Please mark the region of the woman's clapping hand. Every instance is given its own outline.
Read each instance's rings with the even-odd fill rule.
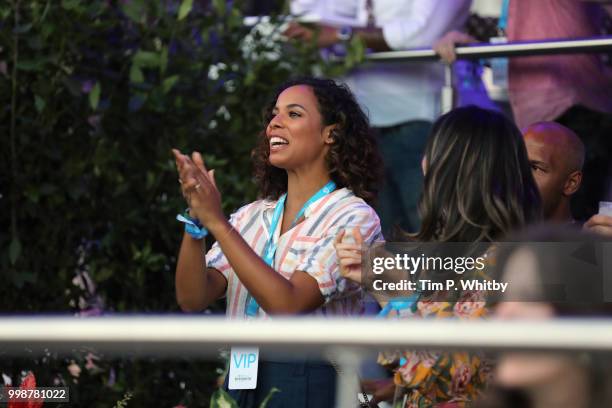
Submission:
[[[221,196],[216,184],[214,176],[214,170],[207,170],[204,163],[202,156],[199,152],[194,152],[191,157],[183,154],[177,149],[172,150],[174,155],[179,176],[179,182],[181,185],[181,191],[189,207],[191,216],[197,218],[204,226],[208,228],[217,221],[225,219],[222,211],[221,202]]]

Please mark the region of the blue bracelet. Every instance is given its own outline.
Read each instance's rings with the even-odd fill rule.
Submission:
[[[201,240],[208,235],[208,230],[202,226],[202,224],[197,219],[190,217],[187,209],[184,214],[178,214],[176,217],[177,220],[185,224],[185,231],[193,238],[197,240]]]

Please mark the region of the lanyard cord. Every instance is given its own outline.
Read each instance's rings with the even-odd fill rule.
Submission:
[[[265,246],[263,260],[268,266],[273,267],[274,263],[275,254],[278,246],[278,242],[274,242],[274,235],[280,221],[280,218],[284,210],[284,206],[286,198],[286,192],[278,201],[275,207],[270,227],[269,237]],[[307,200],[295,217],[291,225],[291,229],[295,226],[297,222],[304,214],[310,205],[335,190],[336,185],[333,181],[329,181],[326,185]],[[259,306],[256,300],[249,294],[247,295],[246,306],[246,315],[250,317],[256,316],[259,310]]]
[[[509,4],[510,0],[503,0],[501,13],[498,22],[498,30],[500,34],[505,32],[507,28],[508,20],[509,8]]]

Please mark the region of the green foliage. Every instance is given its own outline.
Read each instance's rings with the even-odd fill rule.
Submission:
[[[234,399],[226,392],[222,389],[217,389],[211,397],[210,408],[238,408],[238,405]]]
[[[210,408],[238,408],[237,402],[226,392],[222,389],[217,389],[211,397]],[[259,408],[266,408],[267,404],[273,399],[274,394],[281,391],[277,388],[273,387],[268,394],[264,399],[259,406]]]
[[[268,394],[265,399],[261,403],[259,408],[265,408],[270,401],[273,397],[273,395],[277,393],[282,391],[275,387],[273,387]]]
[[[0,132],[2,192],[0,220],[3,227],[0,238],[1,266],[6,280],[0,293],[5,311],[67,310],[68,304],[64,289],[69,288],[83,244],[87,248],[84,261],[111,309],[123,311],[176,311],[173,295],[173,272],[181,227],[173,218],[185,206],[179,192],[170,148],[176,147],[185,152],[202,150],[209,166],[215,168],[227,213],[255,197],[249,155],[261,126],[261,110],[276,86],[291,75],[318,73],[341,73],[348,67],[323,63],[312,44],[280,44],[277,20],[253,30],[242,26],[242,15],[236,6],[229,8],[224,1],[213,1],[209,9],[188,0],[166,2],[135,0],[118,2],[69,0],[58,2],[42,0],[1,4],[0,57]],[[28,272],[35,276],[25,289],[35,295],[26,299],[16,293]],[[358,62],[359,43],[349,51],[350,61]]]
[[[76,271],[89,273],[108,312],[178,312],[174,296],[174,269],[182,228],[174,218],[184,207],[170,150],[174,146],[185,152],[202,150],[208,167],[215,168],[226,214],[257,196],[251,177],[250,153],[261,125],[261,111],[275,87],[293,74],[339,74],[361,59],[360,43],[350,47],[347,65],[324,64],[313,45],[280,43],[276,17],[255,29],[244,28],[238,1],[144,0],[115,1],[99,0],[16,0],[0,2],[0,225],[0,269],[4,283],[0,287],[0,303],[3,312],[76,312],[84,290],[72,284]],[[215,364],[143,360],[118,360],[99,362],[96,372],[84,370],[77,383],[66,371],[67,361],[54,356],[41,359],[0,359],[0,371],[18,377],[20,370],[32,369],[45,386],[61,380],[74,386],[74,406],[111,406],[130,392],[129,406],[161,406],[208,401],[215,379]],[[73,358],[84,368],[85,358],[77,353]],[[114,369],[118,378],[112,382],[108,378]]]
[[[126,392],[126,394],[124,394],[123,398],[115,404],[114,408],[126,408],[128,405],[128,401],[132,398],[132,394],[130,392]]]

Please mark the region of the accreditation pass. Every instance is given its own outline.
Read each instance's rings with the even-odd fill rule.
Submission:
[[[231,347],[228,386],[229,390],[240,389],[255,389],[257,384],[259,349],[252,347]]]
[[[3,387],[0,391],[0,403],[15,402],[19,402],[23,403],[30,402],[69,402],[69,387],[41,387],[29,388],[7,387]]]

